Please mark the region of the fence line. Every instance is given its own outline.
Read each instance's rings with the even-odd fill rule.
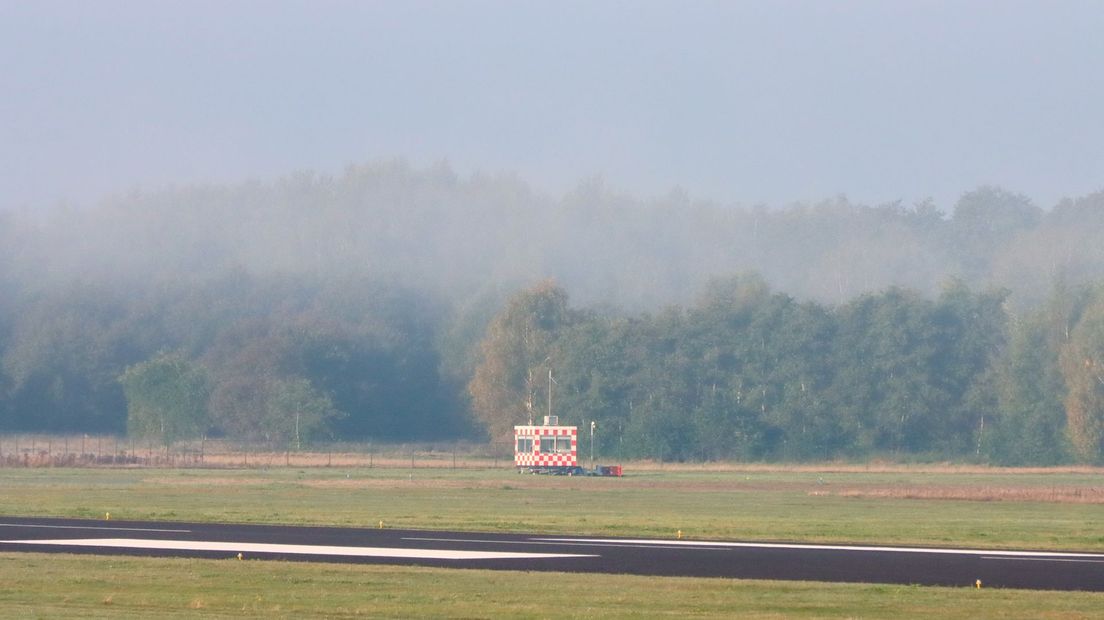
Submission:
[[[298,450],[276,446],[270,443],[246,443],[223,440],[200,440],[181,442],[168,446],[116,436],[89,436],[0,435],[0,467],[15,468],[88,467],[226,468],[319,467],[345,467],[482,469],[514,466],[512,455],[496,454],[485,445],[464,442],[407,444],[335,443],[316,443]]]

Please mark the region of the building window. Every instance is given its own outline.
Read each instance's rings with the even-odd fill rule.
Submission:
[[[557,453],[566,454],[571,454],[571,436],[561,436],[556,438],[556,444],[555,449]]]
[[[550,454],[555,452],[555,442],[556,438],[552,436],[542,436],[540,439],[540,453],[545,454]]]
[[[570,436],[544,436],[540,438],[540,453],[545,454],[570,454],[572,449]]]
[[[522,437],[517,439],[517,452],[524,454],[531,453],[533,448],[533,442],[532,438],[528,437]]]

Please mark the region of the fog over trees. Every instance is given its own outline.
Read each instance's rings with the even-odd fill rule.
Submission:
[[[0,213],[0,432],[126,432],[167,442],[196,435],[220,435],[290,446],[330,439],[425,440],[460,437],[498,440],[546,397],[548,369],[556,373],[556,413],[569,423],[598,422],[603,451],[666,459],[950,458],[1010,463],[1099,462],[1104,435],[1104,191],[1043,206],[1007,188],[968,189],[955,204],[853,204],[844,197],[784,206],[727,205],[698,200],[679,188],[659,197],[640,197],[588,178],[563,196],[542,195],[513,174],[480,174],[462,178],[445,163],[422,169],[395,160],[350,167],[337,176],[300,172],[276,180],[142,190],[108,197],[94,208]]]

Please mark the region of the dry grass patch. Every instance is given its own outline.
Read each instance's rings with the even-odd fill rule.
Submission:
[[[648,460],[628,461],[624,465],[626,472],[634,471],[701,472],[759,473],[846,474],[918,474],[1037,475],[1070,474],[1104,475],[1104,467],[1082,466],[1034,467],[1003,467],[977,464],[935,463],[916,464],[875,461],[857,464],[851,463],[827,462],[795,464],[773,463],[710,462],[704,463],[665,463]]]
[[[844,497],[871,499],[895,499],[989,501],[1034,502],[1079,504],[1104,504],[1104,488],[1090,487],[1049,487],[939,486],[925,486],[921,487],[877,487],[811,491],[809,495],[834,495]]]
[[[335,453],[302,452],[230,452],[226,453],[206,453],[202,460],[202,466],[212,468],[273,467],[314,468],[364,468],[375,467],[387,469],[419,468],[426,469],[446,468],[473,469],[512,468],[514,463],[508,458],[496,459],[447,453],[416,453],[412,460],[409,454],[397,457],[394,453],[382,454],[347,452]]]
[[[323,490],[400,490],[404,489],[479,490],[598,490],[603,489],[723,493],[750,493],[791,492],[809,495],[871,499],[961,500],[969,501],[1042,502],[1061,504],[1104,504],[1104,487],[1064,485],[1013,485],[1000,484],[1002,478],[1016,476],[1012,471],[989,469],[979,472],[990,477],[985,481],[973,484],[943,484],[936,482],[924,484],[886,484],[882,481],[865,483],[846,480],[848,473],[814,469],[789,472],[800,473],[846,474],[842,485],[839,478],[767,479],[756,474],[786,474],[786,470],[775,469],[715,471],[734,475],[696,477],[655,475],[647,469],[621,478],[600,478],[559,476],[507,475],[509,469],[484,478],[470,476],[454,477],[442,469],[411,470],[396,476],[396,469],[364,470],[345,477],[244,475],[239,477],[216,475],[189,475],[144,477],[142,483],[168,488],[220,487],[225,488],[261,488],[274,484],[284,484]],[[1059,474],[1054,470],[1041,470],[1045,474]],[[1080,474],[1085,472],[1079,469],[1065,473]],[[1029,470],[1022,473],[1031,475],[1039,472]]]
[[[272,483],[273,479],[258,477],[223,477],[205,476],[199,477],[166,476],[162,477],[147,477],[142,479],[143,483],[157,486],[176,487],[204,487],[208,486],[219,487],[265,486]]]

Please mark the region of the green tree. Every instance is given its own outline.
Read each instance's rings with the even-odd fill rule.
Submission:
[[[1067,428],[1076,456],[1083,462],[1100,462],[1104,453],[1104,299],[1098,295],[1095,301],[1087,307],[1074,328],[1068,341],[1062,349],[1060,357],[1061,367],[1067,390],[1066,400]]]
[[[10,380],[11,410],[9,428],[26,431],[51,432],[122,432],[126,425],[126,403],[118,378],[127,366],[148,358],[158,349],[144,342],[144,328],[136,317],[129,315],[128,299],[115,287],[105,285],[75,284],[38,295],[23,304],[12,327],[9,344],[4,351],[3,367]]]
[[[296,278],[246,278],[215,307],[220,314],[202,321],[195,331],[211,330],[202,346],[204,363],[213,371],[212,413],[217,427],[230,436],[254,440],[273,440],[284,435],[270,427],[266,412],[277,383],[305,378],[319,395],[324,395],[342,415],[327,418],[326,431],[347,438],[368,438],[398,441],[455,436],[461,425],[457,421],[463,408],[441,379],[435,327],[441,324],[434,302],[395,286],[354,278],[328,284]]]
[[[548,373],[552,370],[555,343],[562,330],[572,323],[574,315],[569,309],[567,293],[550,280],[512,296],[502,311],[493,319],[481,344],[481,357],[469,386],[475,416],[483,424],[493,441],[509,441],[514,425],[538,419],[542,410],[541,403],[547,396]]]
[[[986,440],[985,426],[987,419],[991,427],[998,414],[998,395],[995,366],[1006,348],[1008,318],[1003,306],[1010,292],[1002,289],[973,293],[959,279],[947,282],[933,309],[930,328],[935,334],[936,352],[930,362],[930,378],[945,395],[947,401],[935,437],[934,447],[948,455],[980,455]]]
[[[1010,340],[1007,350],[996,365],[999,406],[987,452],[994,461],[1007,465],[1052,465],[1068,460],[1068,440],[1065,434],[1064,382],[1059,365],[1059,348],[1064,341],[1059,332],[1047,329],[1049,322],[1046,309],[1013,322]]]
[[[918,431],[931,426],[923,423],[931,410],[929,402],[934,395],[926,388],[929,384],[923,371],[933,347],[925,338],[922,327],[931,308],[930,302],[909,291],[892,288],[878,295],[863,295],[840,309],[837,314],[839,336],[834,342],[833,366],[836,370],[831,395],[840,414],[855,422],[858,453],[868,454],[873,451],[908,451],[925,448],[928,442]]]
[[[553,357],[556,361],[556,408],[561,420],[587,428],[590,421],[597,421],[602,431],[596,438],[603,452],[612,449],[618,437],[617,428],[623,426],[628,413],[630,378],[636,367],[636,360],[629,350],[633,337],[633,331],[639,328],[635,321],[624,319],[593,318],[581,321],[568,329],[559,337]]]
[[[302,443],[316,437],[327,428],[329,423],[342,415],[333,405],[329,397],[315,389],[307,379],[295,378],[277,380],[267,387],[266,424],[271,440],[285,444],[297,450],[301,449]]]
[[[167,446],[181,439],[188,439],[200,436],[207,429],[208,415],[209,380],[205,370],[176,353],[163,353],[150,360],[128,367],[120,378],[127,404],[127,430],[129,435],[143,439],[157,439]]]

